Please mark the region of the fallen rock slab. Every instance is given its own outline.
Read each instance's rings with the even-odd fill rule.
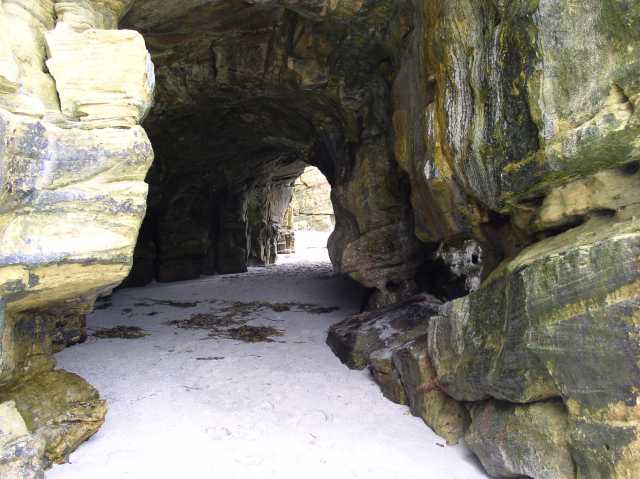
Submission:
[[[425,334],[428,328],[430,318],[438,313],[442,303],[436,298],[427,294],[422,294],[396,305],[378,310],[354,315],[339,323],[332,326],[329,331],[327,343],[342,362],[354,369],[363,369],[370,364],[370,357],[375,351],[388,350],[397,347]],[[377,356],[377,362],[380,368],[385,357],[384,352],[379,352]],[[387,354],[388,362],[389,368],[391,363],[391,355]]]
[[[440,313],[441,302],[431,295],[423,294],[395,306],[355,315],[331,327],[327,342],[337,356],[350,367],[357,369],[369,368],[374,379],[388,399],[400,404],[408,404],[413,414],[423,419],[427,425],[451,444],[457,443],[463,437],[469,422],[468,413],[463,405],[440,390],[433,367],[427,353],[427,332],[430,320]]]
[[[64,463],[71,452],[98,431],[104,422],[107,410],[106,402],[100,399],[98,391],[79,376],[61,369],[40,374],[0,394],[0,402],[13,401],[30,432],[45,442],[45,460],[50,463]]]

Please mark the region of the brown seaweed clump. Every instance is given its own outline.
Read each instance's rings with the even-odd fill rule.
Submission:
[[[100,339],[111,339],[115,338],[120,339],[139,339],[150,335],[151,333],[138,327],[132,326],[118,325],[117,327],[100,329],[94,332],[93,336]]]

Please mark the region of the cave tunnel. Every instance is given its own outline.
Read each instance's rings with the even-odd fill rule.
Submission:
[[[0,479],[28,479],[256,477],[419,478],[640,479],[640,261],[640,36],[640,1],[351,0],[0,0]]]
[[[248,6],[232,3],[188,19],[148,14],[143,4],[131,8],[119,27],[142,32],[154,66],[156,86],[154,104],[143,123],[154,151],[154,160],[146,178],[149,188],[145,215],[135,247],[132,270],[117,292],[98,299],[95,313],[87,318],[88,341],[59,353],[59,366],[83,376],[108,398],[111,419],[67,465],[52,469],[50,477],[83,477],[104,466],[110,475],[203,477],[210,473],[244,477],[273,473],[284,478],[315,468],[318,475],[383,477],[425,469],[431,455],[408,455],[406,439],[380,430],[393,413],[403,415],[406,409],[393,410],[368,373],[349,380],[348,373],[326,343],[327,329],[347,316],[405,299],[418,291],[414,266],[398,268],[386,255],[420,255],[418,244],[394,245],[394,236],[380,238],[386,245],[381,265],[358,254],[343,260],[344,246],[370,231],[410,223],[407,179],[387,175],[395,165],[389,133],[391,60],[385,37],[352,50],[348,23],[318,21],[291,8]],[[311,232],[294,231],[293,255],[277,255],[296,190],[305,182],[320,181],[332,207],[330,255],[320,250],[317,261],[305,262],[303,242]],[[460,447],[441,454],[445,440],[431,434],[419,419],[407,417],[405,427],[431,441],[430,448],[454,464],[438,466],[444,476],[449,469],[466,477],[485,476]],[[342,264],[365,277],[375,275],[365,287],[341,274]],[[203,456],[188,467],[162,459],[173,454]],[[292,221],[311,231],[321,229],[300,211]],[[356,387],[363,400],[353,402],[349,388]],[[367,182],[364,194],[353,186],[354,180]],[[400,404],[405,401],[389,388],[389,397]],[[377,456],[394,465],[370,462]],[[184,449],[173,438],[187,438]],[[369,410],[369,419],[354,419]]]

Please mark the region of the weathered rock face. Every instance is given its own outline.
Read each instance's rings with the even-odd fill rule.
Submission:
[[[77,375],[60,370],[40,374],[28,381],[0,393],[0,401],[13,401],[30,431],[35,435],[43,439],[45,444],[45,458],[50,463],[65,463],[69,454],[90,437],[103,425],[106,412],[106,402],[100,399],[97,391]]]
[[[635,318],[639,297],[635,289],[638,238],[633,213],[637,204],[638,116],[638,55],[640,2],[555,2],[414,2],[413,28],[401,58],[392,89],[396,160],[409,177],[416,235],[426,243],[439,244],[437,256],[465,278],[466,291],[480,290],[443,306],[443,314],[431,321],[428,356],[435,366],[438,386],[460,401],[477,401],[492,398],[521,403],[561,397],[568,411],[570,450],[580,477],[633,477],[638,468],[636,399],[639,337]],[[553,472],[512,466],[521,452],[502,448],[500,454],[511,464],[491,471],[506,476],[555,477]],[[485,434],[485,452],[498,440],[476,423],[476,435]],[[545,454],[542,442],[528,454]],[[431,265],[426,272],[440,271]]]
[[[331,193],[331,188],[323,174],[316,167],[308,167],[304,172],[294,183],[293,195],[290,207],[292,219],[292,225],[295,230],[300,230],[323,231],[332,232],[335,224],[335,217],[330,197]]]
[[[142,36],[134,31],[116,31],[117,21],[126,6],[122,1],[78,2],[13,0],[0,2],[0,399],[16,405],[32,437],[15,421],[9,437],[0,440],[0,469],[2,477],[42,477],[42,463],[61,460],[101,425],[106,410],[96,391],[79,377],[54,370],[53,350],[84,340],[84,316],[91,309],[97,295],[115,287],[125,278],[131,265],[134,244],[145,210],[147,187],[143,180],[154,156],[145,131],[138,125],[151,106],[154,78],[152,65]]]
[[[562,397],[569,411],[571,438],[578,470],[583,477],[625,477],[638,467],[638,381],[640,377],[640,330],[637,322],[639,223],[632,214],[629,219],[618,218],[594,219],[582,226],[535,244],[495,272],[480,290],[448,305],[443,316],[431,321],[429,352],[443,388],[456,399],[470,401],[491,397],[519,403],[529,402],[558,396]]]
[[[151,146],[144,131],[134,123],[149,109],[154,77],[148,54],[139,33],[97,29],[91,22],[97,14],[89,3],[78,6],[74,20],[83,14],[87,23],[65,23],[66,14],[56,19],[56,1],[44,0],[39,2],[10,2],[0,7],[0,17],[7,27],[8,40],[3,43],[1,98],[6,101],[0,109],[0,205],[0,285],[4,314],[0,385],[12,382],[15,363],[25,359],[17,357],[10,340],[18,312],[44,309],[81,296],[89,303],[102,290],[114,287],[127,275],[133,246],[144,213],[147,187],[142,181],[152,159]],[[111,52],[118,56],[99,70],[96,62],[108,59]],[[124,112],[133,103],[137,105],[138,116]],[[50,74],[45,74],[45,58]]]
[[[376,311],[353,316],[331,327],[327,342],[337,356],[351,368],[361,369],[367,367],[387,398],[401,404],[409,404],[412,413],[422,418],[426,424],[453,445],[464,435],[468,422],[468,414],[464,406],[441,391],[427,353],[426,336],[431,320],[439,314],[442,303],[431,295],[419,295],[398,305]]]
[[[478,291],[446,305],[441,317],[431,321],[428,350],[442,388],[458,400],[477,401],[490,397],[521,403],[561,396],[568,410],[571,453],[580,477],[634,477],[638,468],[636,390],[639,345],[636,316],[639,296],[634,289],[637,259],[634,215],[638,159],[639,43],[640,2],[575,2],[554,0],[535,2],[415,2],[414,24],[393,89],[396,158],[409,177],[416,232],[422,241],[461,245],[461,238],[475,240],[481,248],[483,285]],[[495,468],[494,474],[549,477],[548,471]],[[503,448],[500,453],[513,464],[520,452]],[[487,430],[485,451],[494,442]],[[534,454],[545,453],[541,443]]]
[[[398,373],[412,413],[420,418],[439,435],[446,439],[449,444],[456,444],[463,436],[469,425],[469,415],[465,406],[458,402],[442,391],[438,382],[435,370],[432,365],[426,348],[427,338],[426,334],[393,350],[392,355],[394,367]]]
[[[388,352],[413,340],[425,334],[428,328],[431,317],[438,314],[441,302],[432,296],[426,295],[419,295],[398,305],[391,306],[380,310],[358,314],[332,326],[329,332],[327,343],[341,360],[350,367],[360,370],[370,364],[371,355],[376,351],[380,350]],[[389,364],[391,364],[391,355],[388,353]]]
[[[387,304],[416,292],[414,277],[420,246],[411,233],[412,223],[407,184],[393,159],[388,80],[393,56],[400,48],[406,15],[403,3],[385,1],[295,2],[272,1],[249,4],[242,2],[183,2],[170,8],[150,0],[135,1],[122,24],[143,32],[157,69],[157,102],[145,125],[154,145],[157,159],[149,178],[152,192],[144,232],[136,256],[144,259],[146,273],[134,272],[139,279],[162,278],[163,263],[186,274],[167,275],[167,279],[194,277],[204,272],[192,264],[201,264],[219,249],[234,250],[233,257],[249,256],[257,263],[271,262],[273,211],[278,210],[279,195],[265,199],[264,190],[279,190],[300,175],[305,163],[317,166],[331,184],[338,217],[330,251],[336,268],[379,290],[373,304]],[[235,233],[223,234],[216,230],[246,209],[251,217],[234,227]],[[213,269],[218,272],[241,272],[247,262],[236,260]],[[225,212],[228,200],[235,211]],[[375,255],[369,245],[381,246]],[[392,248],[402,242],[404,248]]]
[[[422,240],[437,241],[462,233],[480,235],[479,226],[491,222],[486,210],[523,214],[532,210],[530,199],[543,196],[556,184],[612,166],[638,159],[638,105],[640,89],[638,81],[638,2],[604,2],[593,0],[578,3],[562,0],[499,2],[484,0],[451,2],[443,1],[415,2],[414,30],[394,86],[394,123],[397,133],[396,150],[398,161],[409,174],[412,184],[412,201],[416,215],[416,232]]]
[[[568,440],[568,420],[566,410],[561,401],[542,402],[525,405],[517,405],[491,401],[471,407],[473,424],[465,436],[465,443],[476,454],[487,471],[491,476],[499,478],[511,478],[532,477],[544,479],[574,479],[576,475],[575,466],[572,458]]]
[[[14,402],[0,403],[0,473],[4,479],[44,479],[44,464],[42,459],[44,454],[44,441],[30,433]]]

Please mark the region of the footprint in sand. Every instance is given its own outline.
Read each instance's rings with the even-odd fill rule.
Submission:
[[[321,410],[313,410],[304,413],[296,423],[297,428],[307,434],[317,435],[317,431],[327,426],[328,423],[331,422],[331,417],[325,412]]]

